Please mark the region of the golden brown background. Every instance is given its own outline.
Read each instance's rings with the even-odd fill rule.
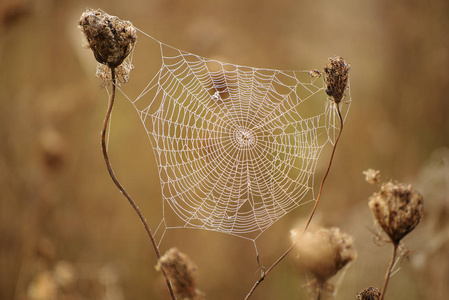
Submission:
[[[445,299],[449,293],[449,71],[449,2],[445,0],[423,1],[352,0],[262,1],[248,0],[190,1],[174,0],[134,1],[2,0],[0,7],[0,299],[168,299],[161,275],[154,268],[156,259],[140,221],[109,178],[101,155],[99,134],[107,103],[107,95],[95,75],[95,61],[91,52],[83,48],[77,21],[85,8],[98,8],[126,20],[163,42],[193,53],[238,64],[281,69],[302,69],[323,68],[329,56],[341,55],[350,63],[352,106],[315,221],[327,226],[337,226],[354,236],[359,258],[347,269],[336,299],[355,299],[356,292],[371,285],[381,286],[391,250],[390,245],[376,246],[372,240],[373,223],[366,201],[375,188],[365,183],[361,172],[369,167],[382,170],[384,177],[411,183],[424,195],[426,213],[422,222],[405,240],[410,249],[408,258],[401,260],[399,273],[392,276],[386,299]],[[197,285],[210,299],[243,299],[258,276],[254,247],[251,242],[217,233],[193,230],[174,230],[167,233],[162,245],[162,252],[175,245],[197,264]],[[151,227],[155,228],[161,219],[161,197],[154,157],[143,127],[131,104],[120,94],[114,111],[110,140],[110,157],[118,177],[142,209]],[[253,299],[306,299],[305,277],[295,268],[293,253],[277,267],[255,292]],[[261,263],[268,267],[289,245],[289,230],[310,211],[311,206],[302,206],[274,225],[258,242]],[[151,79],[142,65],[158,66],[159,52],[138,53],[143,36],[139,36],[131,82],[139,86]],[[318,165],[317,182],[326,168],[328,148]]]

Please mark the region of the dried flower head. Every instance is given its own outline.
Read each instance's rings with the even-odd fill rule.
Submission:
[[[110,68],[117,68],[131,52],[137,40],[136,30],[131,22],[121,20],[117,17],[109,15],[100,10],[92,10],[90,9],[83,13],[79,22],[79,27],[84,34],[87,40],[87,45],[93,52],[96,59],[99,63],[107,65]]]
[[[356,299],[359,300],[379,300],[381,296],[381,290],[375,287],[371,287],[364,289],[362,292],[358,293],[357,294]]]
[[[329,58],[329,62],[324,69],[326,85],[327,86],[326,91],[327,95],[331,97],[335,103],[339,104],[344,97],[346,88],[347,88],[349,75],[348,77],[350,65],[346,63],[342,57],[336,56]]]
[[[369,169],[365,171],[363,171],[364,176],[365,174],[365,179],[368,183],[373,184],[378,184],[380,183],[381,173],[379,170]]]
[[[392,180],[382,184],[379,192],[374,193],[369,200],[369,206],[372,211],[374,216],[378,223],[394,244],[398,244],[402,238],[414,229],[418,224],[423,215],[423,199],[422,195],[413,189],[412,185],[403,184]]]
[[[343,232],[338,228],[334,228],[326,229],[322,228],[315,231],[307,231],[303,234],[299,234],[294,229],[291,233],[291,236],[294,241],[297,241],[295,250],[297,250],[299,265],[302,269],[312,274],[321,286],[341,269],[356,258],[357,254],[353,244],[353,238],[349,235]]]
[[[195,280],[192,273],[196,270],[196,266],[192,263],[187,255],[175,248],[171,248],[160,258],[156,267],[159,270],[163,268],[168,278],[172,284],[177,299],[186,300],[195,300],[202,299],[202,293],[196,289]]]

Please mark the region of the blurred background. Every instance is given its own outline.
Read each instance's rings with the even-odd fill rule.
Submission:
[[[409,254],[398,263],[399,270],[390,281],[386,299],[445,299],[449,293],[449,82],[449,2],[445,0],[424,1],[412,0],[273,1],[235,0],[201,1],[164,0],[136,1],[2,0],[0,7],[0,299],[169,299],[161,274],[155,270],[156,259],[143,227],[132,209],[109,178],[100,150],[100,133],[108,98],[101,81],[95,77],[96,62],[90,50],[84,48],[77,22],[86,8],[98,8],[132,22],[135,26],[165,43],[196,54],[238,64],[279,69],[323,69],[329,56],[339,55],[352,65],[350,73],[352,105],[314,224],[337,226],[354,237],[359,257],[347,270],[338,287],[337,299],[355,299],[356,293],[370,286],[381,287],[391,252],[391,245],[377,246],[373,241],[373,221],[366,202],[376,188],[364,182],[362,171],[370,168],[381,169],[384,181],[390,177],[412,185],[425,196],[425,215],[419,227],[404,239]],[[174,246],[188,255],[197,266],[197,287],[211,299],[243,299],[259,275],[253,243],[219,233],[194,230],[171,230],[163,237],[162,253]],[[113,114],[109,148],[111,161],[119,179],[141,208],[151,227],[156,228],[161,219],[161,195],[153,153],[140,120],[130,102],[119,94]],[[293,252],[270,275],[255,292],[252,299],[307,299],[305,276],[297,270]],[[270,266],[290,245],[289,232],[308,215],[312,206],[301,206],[270,228],[257,242],[262,266]],[[134,58],[135,69],[126,88],[131,94],[140,92],[143,84],[148,83],[160,63],[159,52],[145,51],[144,37],[140,35]],[[317,186],[325,171],[329,152],[327,148],[317,168]]]

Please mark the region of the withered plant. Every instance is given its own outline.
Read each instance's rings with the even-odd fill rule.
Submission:
[[[176,248],[171,248],[160,258],[156,267],[159,270],[164,269],[169,279],[173,286],[174,292],[178,300],[199,300],[204,299],[203,293],[196,288],[196,283],[194,273],[196,271],[196,267],[187,255],[181,252]]]
[[[384,299],[391,272],[396,261],[398,249],[403,238],[409,233],[417,227],[423,215],[423,197],[419,192],[415,191],[412,185],[408,184],[404,184],[393,180],[390,180],[381,184],[379,191],[374,193],[369,199],[369,206],[377,223],[388,237],[393,246],[393,253],[385,277],[383,287],[381,291],[380,300]],[[380,172],[371,169],[364,172],[366,179],[369,183],[375,183],[380,184]]]
[[[320,300],[325,291],[335,295],[335,289],[330,279],[351,262],[356,259],[357,253],[354,247],[353,238],[348,234],[342,231],[338,228],[334,227],[332,228],[320,228],[316,230],[310,229],[302,233],[295,230],[291,230],[291,239],[295,245],[294,252],[297,256],[296,261],[301,270],[311,275],[313,279],[308,282],[307,286],[312,299]]]
[[[202,299],[202,293],[197,290],[193,274],[195,268],[186,255],[172,248],[163,257],[143,215],[139,208],[117,179],[109,160],[105,137],[115,99],[117,83],[127,83],[133,66],[128,58],[137,42],[137,31],[131,22],[121,20],[117,17],[109,15],[100,10],[88,10],[80,16],[79,27],[86,37],[86,46],[92,50],[98,63],[97,76],[110,84],[111,91],[108,106],[101,133],[101,147],[108,172],[114,183],[132,206],[143,224],[158,259],[157,268],[161,270],[166,279],[166,283],[172,299]],[[314,298],[320,299],[323,291],[328,285],[328,281],[332,277],[356,257],[352,238],[336,228],[318,230],[311,232],[307,231],[322,196],[324,185],[329,173],[343,128],[343,120],[340,110],[341,102],[344,102],[348,86],[350,65],[340,56],[330,57],[323,71],[313,70],[308,73],[313,77],[319,77],[323,74],[327,94],[335,107],[340,123],[339,131],[334,143],[327,168],[320,185],[319,191],[315,204],[304,228],[301,233],[297,232],[293,238],[291,247],[267,269],[255,283],[245,299],[249,299],[254,291],[273,269],[295,248],[298,257],[298,264],[314,277]],[[393,245],[393,253],[385,278],[383,289],[368,288],[357,295],[357,299],[383,299],[385,294],[391,272],[395,262],[399,245],[403,237],[413,230],[418,224],[423,214],[423,197],[410,186],[392,180],[380,185],[380,172],[369,169],[365,174],[367,181],[379,185],[380,190],[370,197],[369,205],[378,224],[386,234]]]
[[[118,180],[112,168],[109,158],[105,138],[115,98],[117,82],[117,72],[126,83],[132,65],[124,61],[132,51],[137,40],[136,28],[128,21],[122,21],[117,17],[109,15],[100,10],[90,10],[83,13],[79,22],[79,27],[86,38],[87,42],[86,46],[92,50],[98,63],[102,65],[100,74],[104,74],[102,79],[109,79],[109,73],[112,86],[112,91],[110,95],[109,102],[101,133],[101,144],[103,156],[110,176],[117,187],[127,199],[139,217],[144,226],[148,236],[152,244],[158,259],[161,259],[161,254],[159,248],[147,223],[140,209]],[[176,299],[172,285],[166,272],[162,264],[160,268],[165,278],[172,300]]]

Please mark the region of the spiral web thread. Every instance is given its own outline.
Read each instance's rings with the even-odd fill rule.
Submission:
[[[323,78],[311,76],[309,71],[286,71],[250,67],[230,64],[188,53],[162,43],[147,35],[159,43],[162,61],[160,70],[135,100],[130,99],[138,112],[152,145],[157,164],[163,200],[163,218],[157,230],[162,230],[160,242],[168,228],[192,228],[216,231],[255,241],[265,230],[290,211],[307,202],[314,201],[314,176],[319,155],[327,143],[333,144],[338,133],[339,123],[335,103],[327,98]],[[343,118],[347,115],[350,101],[345,101],[341,107]]]

